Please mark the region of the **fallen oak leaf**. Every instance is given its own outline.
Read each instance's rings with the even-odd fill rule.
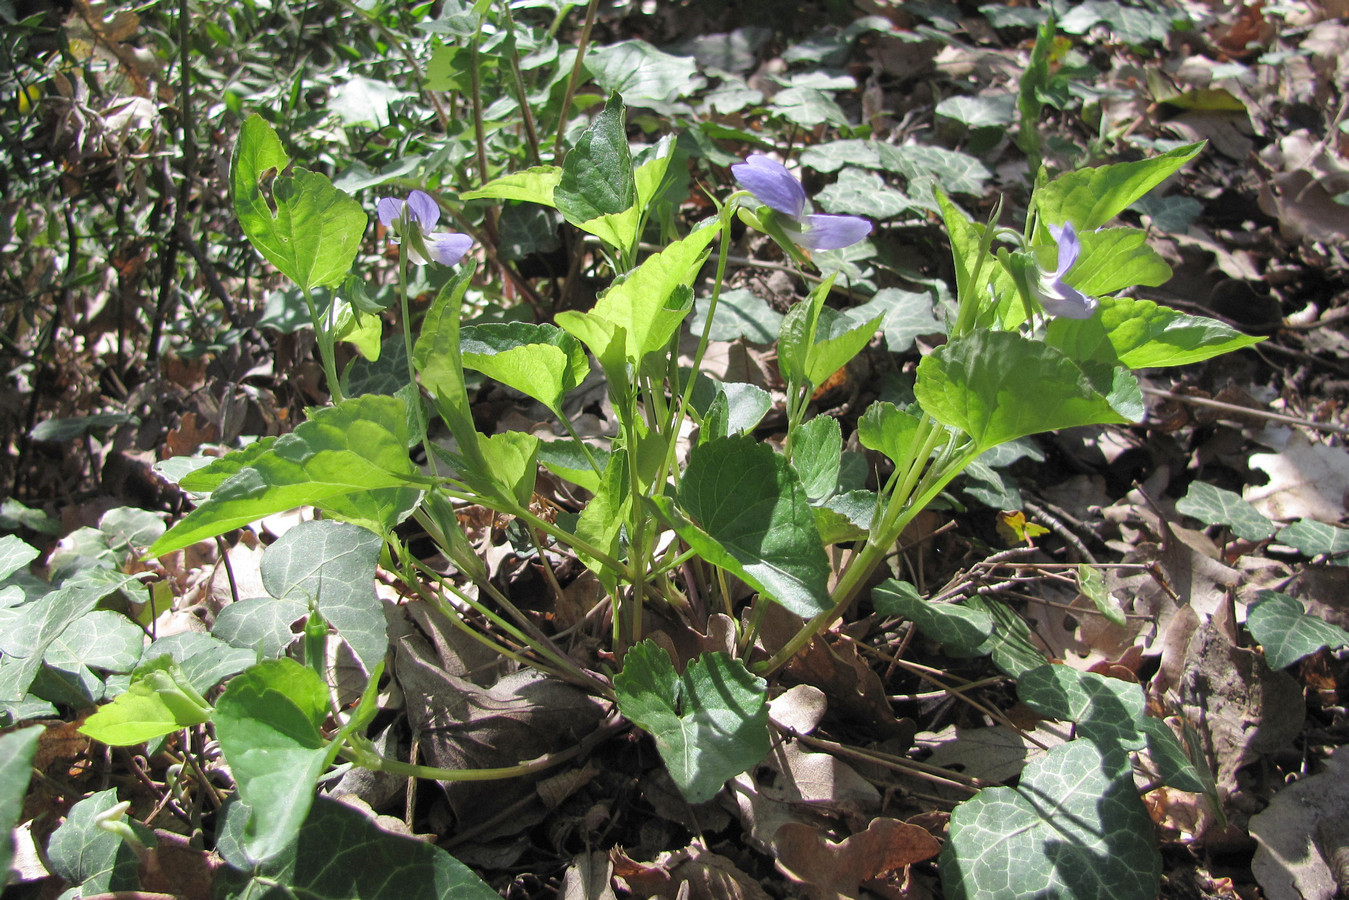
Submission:
[[[812,898],[856,897],[862,883],[886,877],[908,866],[934,857],[940,850],[940,843],[923,827],[888,818],[876,818],[865,829],[838,843],[829,840],[818,830],[799,823],[786,823],[779,828],[775,838],[778,868],[795,881],[807,886]]]

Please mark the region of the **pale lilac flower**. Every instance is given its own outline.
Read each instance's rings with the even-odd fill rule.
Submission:
[[[472,239],[467,235],[451,232],[433,232],[440,216],[440,210],[434,199],[421,190],[412,190],[406,201],[393,197],[380,198],[377,202],[377,214],[380,222],[407,244],[409,256],[415,264],[424,265],[432,261],[446,265],[454,265],[464,256],[472,245]]]
[[[1037,278],[1031,281],[1030,290],[1048,315],[1074,319],[1089,319],[1098,307],[1098,300],[1074,288],[1063,280],[1076,262],[1081,251],[1081,244],[1071,223],[1066,221],[1062,226],[1049,225],[1049,230],[1057,245],[1057,262],[1054,272],[1039,271]]]
[[[780,163],[766,156],[755,154],[748,157],[745,163],[732,166],[731,171],[740,186],[751,193],[761,203],[786,217],[782,228],[794,242],[808,249],[821,250],[840,249],[859,242],[872,231],[872,223],[860,217],[843,215],[805,214],[807,199],[801,183]]]

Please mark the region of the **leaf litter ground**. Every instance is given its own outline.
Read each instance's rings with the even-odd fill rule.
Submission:
[[[859,604],[838,630],[794,659],[769,713],[779,741],[764,761],[709,801],[689,807],[645,740],[612,734],[610,712],[579,688],[516,671],[380,579],[388,622],[353,621],[353,633],[389,636],[395,677],[373,731],[390,755],[479,768],[575,750],[571,761],[532,780],[441,786],[349,771],[330,790],[384,813],[380,826],[430,837],[510,897],[694,896],[933,896],[938,848],[950,809],[980,786],[1013,782],[963,814],[990,817],[990,867],[1008,872],[1023,849],[996,841],[1033,794],[1068,796],[1049,753],[1070,735],[1000,676],[1051,658],[1120,682],[1139,682],[1182,746],[1213,765],[1213,796],[1158,787],[1144,796],[1164,849],[1164,896],[1325,896],[1348,889],[1335,865],[1349,839],[1297,797],[1343,797],[1346,686],[1344,530],[1346,483],[1346,302],[1343,101],[1331,64],[1349,44],[1349,27],[1329,4],[1274,11],[1234,4],[1156,6],[1088,3],[1064,16],[1063,113],[1051,113],[1046,156],[1063,166],[1207,139],[1206,153],[1168,189],[1136,211],[1175,273],[1151,298],[1270,338],[1256,348],[1147,383],[1148,417],[1143,427],[1078,429],[1000,452],[906,533],[894,571],[926,596],[968,599],[1009,626],[988,660],[950,655],[958,636],[938,643],[880,596]],[[806,169],[835,181],[819,197],[826,213],[872,216],[894,230],[884,268],[854,264],[853,282],[881,292],[848,316],[882,316],[879,339],[815,399],[851,436],[866,399],[891,396],[934,338],[930,294],[946,279],[926,191],[933,180],[979,210],[1024,184],[1024,157],[1008,140],[1033,8],[876,7],[846,22],[803,19],[799,34],[764,33],[719,4],[662,4],[607,19],[596,79],[620,83],[627,103],[662,112],[668,86],[634,78],[632,36],[742,75],[746,91],[795,66],[798,81],[778,91],[764,120],[736,109],[727,126],[769,125],[795,137]],[[279,513],[230,543],[184,549],[157,563],[135,559],[159,534],[119,508],[183,512],[188,499],[153,475],[148,463],[249,437],[287,434],[321,381],[302,344],[269,331],[201,359],[167,356],[153,379],[145,360],[107,355],[60,329],[52,379],[6,389],[10,410],[28,403],[32,440],[6,462],[5,527],[43,550],[48,572],[90,556],[168,586],[150,612],[161,636],[234,620],[236,642],[290,642],[297,606],[286,590],[306,577],[259,551],[282,542],[296,515]],[[155,822],[160,846],[133,861],[89,830],[86,845],[111,855],[93,871],[75,870],[61,846],[47,848],[52,871],[87,890],[117,890],[139,864],[141,887],[193,896],[243,844],[227,816],[215,816],[216,857],[186,837],[220,802],[208,768],[191,803],[174,796],[166,755],[105,754],[59,723],[32,748],[38,773],[19,817],[40,842],[62,816],[81,824],[114,781],[137,819]],[[535,550],[490,513],[467,510],[462,523],[499,581],[566,650],[589,666],[604,664],[596,602],[603,591],[568,558],[546,557],[561,590],[549,591]],[[794,287],[771,268],[746,267],[736,275],[740,331],[714,333],[715,374],[772,392],[782,386],[761,342]],[[98,659],[52,639],[40,658],[70,678],[72,697],[120,666],[112,649]],[[697,630],[674,620],[659,625],[676,659],[727,648],[731,624],[712,614]],[[547,421],[547,413],[490,384],[477,394],[477,423]],[[582,434],[606,434],[606,409],[595,401],[569,410]],[[28,897],[58,889],[19,848]],[[323,802],[317,816],[354,835],[371,826]],[[1001,510],[1021,511],[1043,534],[999,530]],[[842,140],[838,129],[865,116],[880,141]],[[560,486],[535,501],[553,513],[574,505]],[[1076,571],[1100,563],[1105,582],[1088,591]],[[830,71],[845,62],[863,77],[831,88]],[[194,734],[180,758],[210,760]],[[678,700],[664,695],[660,714],[678,716]],[[229,667],[198,675],[213,686]],[[783,423],[769,411],[761,437]],[[1045,841],[1032,826],[1018,840]]]

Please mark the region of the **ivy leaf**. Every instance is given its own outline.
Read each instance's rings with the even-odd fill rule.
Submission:
[[[1257,511],[1255,507],[1236,493],[1197,480],[1189,486],[1186,496],[1177,501],[1176,510],[1210,525],[1222,525],[1229,528],[1237,536],[1250,541],[1262,541],[1274,536],[1276,529],[1275,524]]]
[[[938,862],[945,896],[954,900],[972,900],[991,896],[1075,900],[1155,900],[1160,887],[1161,861],[1151,820],[1139,797],[1130,770],[1089,740],[1075,740],[1057,747],[1026,765],[1017,787],[987,788],[955,809],[950,818],[949,839]]]
[[[1079,367],[1056,349],[1009,332],[978,331],[948,343],[921,360],[913,393],[925,411],[943,424],[959,429],[970,435],[979,451],[1019,437],[1081,425],[1125,422],[1130,420],[1115,410],[1108,398],[1097,392]]]
[[[257,659],[278,658],[286,648],[298,638],[292,628],[293,624],[308,615],[307,603],[294,598],[282,600],[270,597],[244,598],[226,606],[217,616],[212,629],[212,635],[232,647],[256,651]]]
[[[23,800],[30,780],[32,764],[40,738],[44,731],[42,727],[32,727],[0,735],[0,833],[5,836],[0,842],[0,871],[7,879],[15,847],[12,838],[13,830],[22,813]]]
[[[872,590],[872,603],[878,613],[887,616],[899,616],[912,621],[925,636],[941,644],[950,655],[959,657],[976,655],[980,648],[993,632],[993,621],[990,615],[984,610],[951,603],[932,603],[922,598],[911,584],[893,579],[887,579]]]
[[[231,192],[236,215],[246,236],[256,249],[280,271],[306,291],[319,287],[336,287],[349,272],[366,227],[367,217],[360,204],[333,186],[326,176],[297,167],[290,176],[281,174],[290,163],[274,130],[256,113],[244,121],[231,168]],[[263,181],[271,178],[271,200],[264,194]]]
[[[47,848],[47,855],[53,871],[68,883],[79,888],[80,895],[89,896],[122,891],[135,892],[140,888],[138,873],[139,861],[135,853],[120,836],[99,826],[98,821],[118,804],[115,788],[93,794],[72,806],[64,821],[51,836]],[[149,837],[147,843],[153,843],[152,832],[141,827]]]
[[[791,611],[807,618],[829,608],[827,585],[829,566],[805,491],[795,471],[779,453],[748,435],[711,440],[694,448],[678,490],[677,506],[662,496],[652,500],[683,539],[705,559],[735,575]]]
[[[667,652],[650,640],[632,647],[625,656],[623,670],[613,678],[620,712],[655,738],[657,747],[670,775],[687,801],[695,804],[712,799],[724,782],[761,761],[770,751],[766,682],[748,672],[744,665],[724,652],[705,653],[688,665],[683,675],[678,675]]]
[[[231,646],[210,634],[195,632],[182,632],[157,639],[144,651],[145,666],[161,657],[168,657],[179,666],[187,684],[200,693],[206,693],[227,677],[239,673],[258,660],[256,645],[250,643],[245,650]]]
[[[31,561],[39,556],[39,551],[14,535],[5,535],[0,538],[0,581],[7,579],[13,574],[25,568]]]
[[[392,834],[379,828],[372,818],[339,801],[320,796],[314,800],[296,833],[296,840],[273,858],[259,864],[246,853],[247,829],[251,823],[249,807],[235,801],[226,806],[217,848],[228,865],[219,874],[216,887],[222,900],[241,900],[277,894],[321,900],[328,898],[362,900],[499,900],[498,895],[467,867],[434,844]]]
[[[1278,534],[1278,540],[1292,546],[1305,555],[1310,556],[1326,555],[1337,556],[1349,552],[1349,528],[1335,526],[1309,519],[1301,519],[1283,528]]]
[[[1212,799],[1217,809],[1219,798],[1214,777],[1206,763],[1198,763],[1189,755],[1166,721],[1146,715],[1141,724],[1147,738],[1148,750],[1161,778],[1168,786],[1188,792],[1204,794]],[[1197,755],[1202,759],[1202,749]]]
[[[1286,594],[1267,590],[1260,592],[1258,600],[1249,608],[1247,626],[1255,640],[1264,648],[1266,658],[1271,668],[1282,669],[1325,647],[1339,648],[1349,645],[1349,632],[1307,613],[1299,600]]]
[[[747,289],[737,288],[721,292],[709,336],[710,341],[732,341],[742,338],[751,343],[770,344],[775,341],[783,315],[770,308],[766,301]],[[696,335],[701,335],[706,325],[706,314],[709,304],[708,298],[699,298],[690,322],[690,331]]]
[[[205,502],[176,525],[148,549],[151,556],[160,556],[275,513],[306,505],[323,505],[327,499],[384,488],[405,488],[416,470],[407,452],[408,429],[405,404],[400,398],[367,394],[315,412],[312,418],[250,460],[250,465],[220,484]]]
[[[1017,696],[1032,709],[1056,719],[1076,722],[1081,738],[1098,743],[1105,750],[1114,751],[1119,758],[1127,760],[1126,752],[1143,748],[1146,739],[1142,731],[1144,715],[1144,699],[1142,689],[1138,684],[1074,669],[1070,666],[1050,664],[1041,666],[1024,673],[1018,679]]]
[[[374,589],[377,565],[384,541],[374,533],[350,524],[327,520],[301,522],[264,551],[260,569],[263,586],[275,599],[302,602],[308,610],[310,603],[350,646],[369,674],[383,660],[388,648],[387,626],[382,603]]]
[[[324,740],[320,729],[328,714],[328,691],[316,672],[290,659],[262,661],[231,680],[217,701],[214,722],[222,751],[238,786],[239,796],[253,813],[243,831],[242,852],[252,863],[261,863],[281,853],[295,838],[314,801],[316,781],[338,751]]]
[[[583,62],[599,86],[607,92],[620,94],[631,106],[648,108],[663,114],[675,112],[679,98],[689,96],[704,86],[707,82],[699,75],[695,58],[668,54],[639,39],[633,39],[588,49]]]

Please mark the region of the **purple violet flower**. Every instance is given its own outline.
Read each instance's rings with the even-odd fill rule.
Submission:
[[[1048,315],[1074,319],[1086,319],[1091,317],[1098,307],[1098,300],[1067,284],[1063,279],[1076,262],[1081,251],[1081,244],[1071,223],[1066,221],[1062,226],[1049,225],[1049,230],[1057,245],[1057,263],[1054,272],[1038,271],[1038,278],[1031,280],[1029,289]]]
[[[406,201],[393,197],[378,198],[377,213],[380,222],[401,239],[406,241],[409,257],[420,266],[432,261],[445,265],[454,265],[467,253],[473,242],[468,235],[451,232],[433,232],[440,216],[440,210],[434,199],[422,190],[412,190]]]
[[[758,201],[789,219],[783,223],[783,230],[796,243],[808,249],[819,250],[840,249],[859,242],[871,232],[872,224],[862,217],[843,215],[805,214],[807,199],[802,185],[782,164],[763,155],[755,154],[748,157],[744,163],[731,166],[731,172],[740,186],[751,193]]]

